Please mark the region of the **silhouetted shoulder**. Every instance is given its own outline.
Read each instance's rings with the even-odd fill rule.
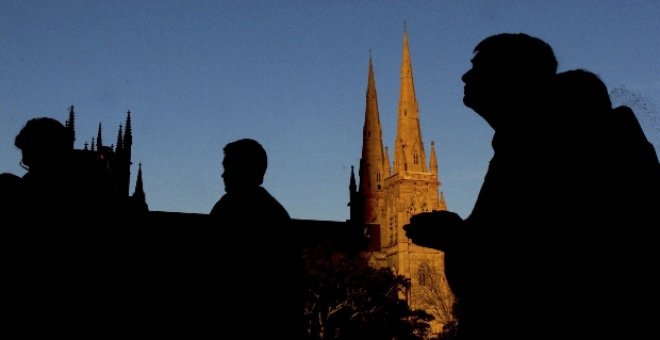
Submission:
[[[641,126],[632,109],[626,106],[620,106],[612,110],[609,123],[615,133],[612,136],[616,143],[620,143],[620,147],[625,149],[628,155],[636,158],[636,161],[646,163],[658,163],[658,158],[654,147],[647,139]]]
[[[210,214],[211,218],[222,223],[237,224],[276,224],[289,221],[290,217],[285,209],[268,191],[261,187],[259,187],[254,190],[245,192],[227,193],[215,204]]]

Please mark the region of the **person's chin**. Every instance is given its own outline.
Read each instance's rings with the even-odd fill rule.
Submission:
[[[466,94],[464,94],[463,98],[463,102],[466,107],[470,108],[474,108],[474,102],[471,98],[471,97]]]

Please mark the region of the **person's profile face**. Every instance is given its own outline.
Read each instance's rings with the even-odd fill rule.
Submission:
[[[503,96],[502,92],[507,85],[506,75],[502,73],[500,69],[503,65],[499,65],[494,61],[493,55],[489,56],[483,52],[477,51],[471,61],[472,66],[461,78],[464,83],[464,94],[463,101],[466,106],[472,109],[486,120],[490,124],[494,126],[494,121],[493,113],[498,110]]]
[[[247,185],[246,181],[247,181],[249,175],[243,165],[238,155],[225,155],[222,163],[223,165],[223,172],[222,176],[225,187],[225,191],[226,193],[239,191],[245,189]]]
[[[231,192],[233,188],[233,173],[231,164],[228,160],[228,156],[225,156],[222,163],[223,167],[223,171],[222,175],[223,181],[225,188],[225,192]]]
[[[465,105],[471,108],[475,109],[479,106],[478,104],[483,100],[482,91],[484,80],[484,76],[487,72],[483,63],[483,54],[476,52],[471,61],[472,67],[464,73],[461,79],[464,83],[464,95],[463,100]]]

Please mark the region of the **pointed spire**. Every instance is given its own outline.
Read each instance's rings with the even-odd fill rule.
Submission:
[[[124,140],[123,131],[123,127],[120,123],[119,127],[117,139],[116,149],[115,149],[117,153],[121,152],[123,149],[123,138]]]
[[[72,104],[69,109],[69,115],[65,125],[69,132],[71,136],[71,147],[73,150],[75,143],[75,116],[74,107]]]
[[[129,153],[132,146],[132,127],[131,116],[131,112],[129,109],[127,112],[127,116],[125,126],[125,130],[123,143],[123,147],[129,150]]]
[[[440,194],[440,196],[438,204],[438,210],[445,211],[447,210],[447,207],[444,195],[444,192],[441,191]]]
[[[351,171],[349,187],[349,191],[351,194],[352,195],[357,192],[357,187],[355,175],[354,171],[354,167],[355,166],[351,165]]]
[[[96,151],[96,148],[95,141],[94,137],[92,137],[91,142],[91,151]]]
[[[145,213],[149,211],[148,206],[146,202],[146,197],[143,186],[142,176],[141,163],[139,163],[139,166],[137,178],[133,195],[129,199],[130,204],[130,208],[133,214],[140,213]]]
[[[350,214],[350,221],[353,223],[360,224],[364,223],[364,202],[363,197],[359,191],[357,190],[357,186],[354,169],[354,166],[351,166],[351,171],[349,189],[349,201],[348,205],[350,208],[349,212]]]
[[[421,132],[419,118],[419,111],[415,93],[411,60],[410,56],[407,29],[404,24],[404,30],[402,60],[400,77],[400,92],[398,108],[398,112],[397,133],[394,148],[394,173],[409,172],[427,172],[427,166]]]
[[[141,163],[139,163],[139,165],[135,188],[134,192],[132,196],[139,199],[143,202],[145,202],[146,194],[145,196],[143,185],[142,174]]]
[[[438,177],[438,165],[435,147],[434,141],[431,141],[431,154],[430,167],[432,174]]]
[[[103,144],[102,137],[102,125],[100,121],[98,128],[97,137],[96,142],[97,150],[101,151],[102,149]]]
[[[379,114],[377,95],[372,59],[370,55],[368,69],[368,81],[366,93],[366,98],[365,117],[363,131],[362,156],[360,162],[359,172],[360,182],[360,193],[363,200],[364,198],[364,222],[369,223],[377,223],[377,216],[378,200],[383,187],[383,182],[386,175],[384,164],[385,155],[383,150],[382,135],[382,131]]]

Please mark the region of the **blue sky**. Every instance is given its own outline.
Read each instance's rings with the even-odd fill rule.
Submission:
[[[425,150],[435,140],[442,186],[449,208],[466,218],[473,205],[492,153],[490,142],[492,131],[477,115],[463,106],[461,75],[469,68],[473,47],[486,36],[504,32],[523,32],[542,38],[553,46],[562,70],[584,68],[598,73],[611,90],[617,89],[614,104],[631,104],[656,150],[660,150],[658,112],[660,105],[660,1],[607,1],[150,1],[0,1],[0,172],[25,173],[18,165],[20,154],[12,140],[28,119],[45,115],[64,121],[70,105],[76,105],[77,148],[95,135],[99,121],[104,125],[104,140],[113,142],[129,108],[132,112],[134,135],[132,181],[141,161],[148,204],[152,210],[207,213],[224,191],[220,176],[223,145],[246,136],[261,141],[269,154],[269,166],[264,186],[280,200],[293,217],[327,220],[347,220],[348,184],[351,165],[359,164],[370,48],[373,59],[384,140],[390,148],[395,136],[403,28],[406,20]]]

